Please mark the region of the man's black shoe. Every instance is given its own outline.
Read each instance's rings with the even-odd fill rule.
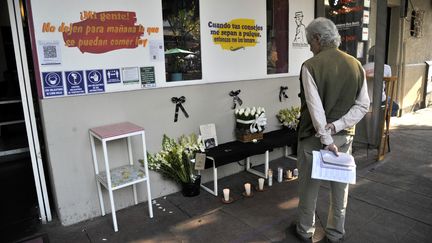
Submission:
[[[330,239],[326,236],[325,236],[322,242],[327,243],[342,243],[344,240],[344,238],[343,238],[336,240],[332,240]]]
[[[312,238],[306,238],[300,235],[297,231],[297,227],[296,223],[292,223],[289,227],[289,231],[296,236],[296,238],[300,240],[301,242],[308,243],[312,243]]]

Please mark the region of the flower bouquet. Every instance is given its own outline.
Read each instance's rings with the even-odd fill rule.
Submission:
[[[250,142],[256,140],[263,139],[263,134],[264,128],[267,123],[267,119],[265,116],[265,109],[261,107],[255,108],[257,107],[247,107],[235,110],[236,125],[235,133],[238,140],[244,142]]]
[[[164,134],[162,141],[162,150],[159,152],[152,155],[148,153],[148,168],[154,171],[160,172],[163,176],[176,182],[182,185],[184,196],[194,196],[199,194],[200,181],[200,177],[193,174],[193,166],[190,159],[194,158],[196,152],[200,151],[204,151],[203,144],[200,137],[198,137],[194,134],[187,136],[182,136],[177,140],[170,138]],[[193,192],[185,192],[185,188],[190,188],[193,186],[194,190]],[[143,164],[143,159],[139,161]]]
[[[299,122],[300,114],[300,108],[298,107],[290,107],[292,108],[281,109],[276,116],[281,124],[285,127],[295,130],[296,130]]]

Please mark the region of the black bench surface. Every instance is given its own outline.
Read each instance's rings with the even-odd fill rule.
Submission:
[[[244,159],[251,156],[265,153],[267,151],[271,151],[275,148],[286,146],[291,146],[296,143],[297,137],[295,130],[285,129],[280,129],[263,134],[263,139],[255,143],[251,142],[245,143],[238,141],[233,141],[221,144],[216,147],[206,150],[207,157],[212,157],[215,161],[215,166],[217,167]],[[205,168],[209,168],[213,167],[213,161],[207,158]]]

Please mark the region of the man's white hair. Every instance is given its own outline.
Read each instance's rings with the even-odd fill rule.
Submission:
[[[341,40],[339,33],[335,24],[331,20],[322,17],[318,17],[311,22],[306,28],[306,37],[309,43],[310,43],[313,38],[317,37],[321,46],[326,47],[339,47]]]

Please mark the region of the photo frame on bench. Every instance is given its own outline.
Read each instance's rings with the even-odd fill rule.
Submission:
[[[206,149],[212,148],[218,146],[218,142],[217,140],[215,124],[213,123],[210,124],[200,125],[200,132],[204,145]]]

